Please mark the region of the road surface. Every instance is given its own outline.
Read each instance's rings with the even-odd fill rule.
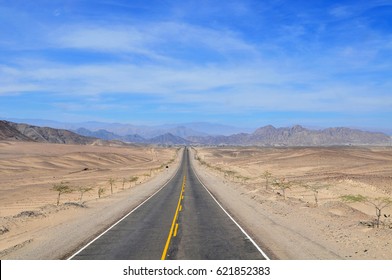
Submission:
[[[268,258],[227,214],[209,193],[196,176],[190,163],[189,152],[185,147],[181,165],[174,177],[160,190],[103,234],[71,257],[70,259],[109,260],[145,260],[168,259],[203,260],[250,259],[255,260]]]

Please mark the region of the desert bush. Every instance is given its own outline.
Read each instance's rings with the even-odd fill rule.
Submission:
[[[136,186],[136,183],[139,178],[138,176],[131,176],[128,181],[129,181],[130,185],[130,189],[132,186],[132,184],[134,181]]]
[[[282,191],[284,200],[286,200],[286,189],[291,189],[292,183],[284,178],[281,179],[275,178],[272,183],[273,186],[281,190]]]
[[[89,192],[93,189],[92,187],[80,186],[79,186],[77,190],[80,192],[80,202],[81,204],[84,193]]]
[[[111,177],[112,178],[109,178],[108,182],[109,182],[111,189],[111,194],[113,194],[113,185],[115,184],[116,180],[115,179]]]
[[[104,194],[105,190],[103,187],[99,187],[98,190],[98,198],[102,198],[100,197]]]
[[[125,178],[123,178],[122,181],[122,190],[126,189],[125,188],[125,184],[128,180]]]
[[[318,198],[319,190],[324,189],[322,188],[326,188],[329,186],[322,184],[302,184],[302,185],[305,189],[310,190],[313,194],[315,202],[315,205],[317,208],[318,204]]]
[[[224,177],[226,177],[226,175],[229,179],[232,178],[233,178],[234,181],[235,172],[230,170],[226,170],[224,173]]]
[[[355,195],[349,194],[351,195],[347,195],[341,196],[341,199],[346,202],[352,203],[353,202],[361,202],[365,204],[370,205],[374,207],[376,211],[376,225],[378,229],[380,224],[380,219],[382,215],[382,210],[390,206],[392,206],[392,199],[389,197],[378,197],[374,198],[360,195],[360,194]],[[389,216],[384,215],[387,217]]]
[[[0,226],[0,235],[4,234],[10,231],[9,230],[8,228],[4,226]]]
[[[265,186],[266,190],[268,190],[269,184],[269,180],[272,176],[272,173],[267,170],[263,172],[262,176],[266,181]]]
[[[246,184],[247,181],[251,179],[250,177],[239,175],[237,175],[236,178],[244,184]]]
[[[61,194],[70,193],[72,193],[74,191],[66,182],[62,182],[60,183],[54,184],[51,190],[58,192],[57,201],[57,206],[59,205],[60,199]]]

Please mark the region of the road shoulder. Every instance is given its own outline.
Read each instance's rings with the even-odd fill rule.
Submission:
[[[205,185],[224,207],[233,217],[251,236],[266,253],[272,259],[340,259],[344,258],[335,246],[331,246],[326,240],[322,240],[322,235],[316,231],[312,231],[312,227],[309,228],[306,220],[302,220],[290,221],[289,217],[280,213],[280,208],[285,207],[284,203],[276,202],[267,202],[261,203],[246,195],[241,187],[218,177],[194,160],[193,154],[190,159],[195,171]]]
[[[7,234],[7,242],[16,244],[0,252],[0,259],[15,259],[31,260],[36,259],[43,260],[64,259],[70,256],[80,248],[105,230],[154,193],[176,173],[180,165],[180,157],[177,158],[172,167],[160,173],[150,180],[144,183],[102,199],[97,199],[86,203],[86,207],[80,207],[73,205],[66,206],[53,212],[46,216],[31,219],[21,227]]]

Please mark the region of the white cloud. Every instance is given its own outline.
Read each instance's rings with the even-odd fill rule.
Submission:
[[[366,82],[353,84],[348,80],[335,81],[323,76],[323,73],[312,73],[313,69],[295,72],[293,68],[283,69],[278,69],[272,65],[260,61],[221,65],[188,65],[149,64],[137,65],[126,63],[114,63],[73,65],[34,60],[20,60],[18,66],[13,67],[9,66],[0,68],[2,75],[0,79],[3,83],[0,93],[4,95],[18,92],[47,92],[51,96],[60,95],[86,99],[91,97],[96,99],[92,104],[100,104],[101,98],[117,94],[138,96],[143,95],[158,98],[161,102],[171,104],[186,104],[207,107],[212,111],[223,110],[229,110],[239,111],[243,110],[282,111],[335,112],[358,111],[369,112],[373,110],[387,111],[391,109],[392,96],[388,90],[388,84],[378,85],[374,88]]]
[[[258,45],[249,43],[234,31],[209,28],[176,22],[156,22],[144,25],[126,24],[111,26],[85,24],[64,26],[50,35],[51,47],[65,51],[71,49],[115,55],[119,55],[118,63],[104,59],[99,63],[91,63],[74,61],[69,63],[37,59],[33,60],[21,59],[13,61],[13,66],[5,66],[0,68],[2,87],[0,91],[1,95],[19,92],[46,92],[50,95],[60,95],[86,98],[96,97],[96,110],[105,109],[100,105],[100,97],[119,94],[152,96],[167,104],[194,104],[212,111],[243,110],[281,111],[334,112],[384,110],[390,109],[391,101],[389,97],[375,98],[368,93],[375,89],[354,84],[355,79],[337,82],[336,75],[368,65],[370,60],[376,56],[376,51],[369,51],[371,46],[379,46],[381,41],[371,44],[366,44],[364,50],[360,50],[357,45],[334,48],[315,54],[302,54],[296,57],[274,55],[269,58],[262,52],[270,53],[271,49],[281,47],[276,42],[282,42],[282,38]],[[193,50],[210,52],[214,55],[222,55],[224,59],[218,62],[189,57]],[[301,25],[283,26],[286,31],[288,40],[302,36],[306,31]],[[147,57],[148,61],[127,62],[122,56],[131,54]],[[59,103],[68,108],[79,108],[67,103]],[[387,88],[378,86],[376,90],[387,92]],[[186,55],[182,57],[176,54],[185,50]]]
[[[329,11],[331,15],[337,18],[343,18],[348,17],[354,14],[352,13],[354,12],[352,7],[348,6],[339,5],[334,7]]]
[[[76,26],[64,26],[51,35],[51,39],[53,47],[58,48],[70,48],[110,53],[120,55],[124,53],[136,54],[159,60],[176,60],[178,52],[190,52],[196,48],[222,54],[229,54],[235,52],[239,52],[246,53],[253,56],[257,55],[257,49],[252,45],[247,43],[236,34],[228,30],[221,30],[174,22],[159,22],[141,25],[124,24],[115,26],[80,25]]]

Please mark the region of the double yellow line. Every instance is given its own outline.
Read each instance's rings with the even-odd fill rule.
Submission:
[[[165,260],[167,255],[167,253],[171,240],[172,237],[177,235],[179,225],[177,222],[179,213],[182,209],[181,201],[183,200],[184,196],[185,184],[186,180],[186,176],[184,176],[181,191],[180,196],[178,202],[178,203],[173,219],[172,223],[167,240],[161,257],[161,260]]]

